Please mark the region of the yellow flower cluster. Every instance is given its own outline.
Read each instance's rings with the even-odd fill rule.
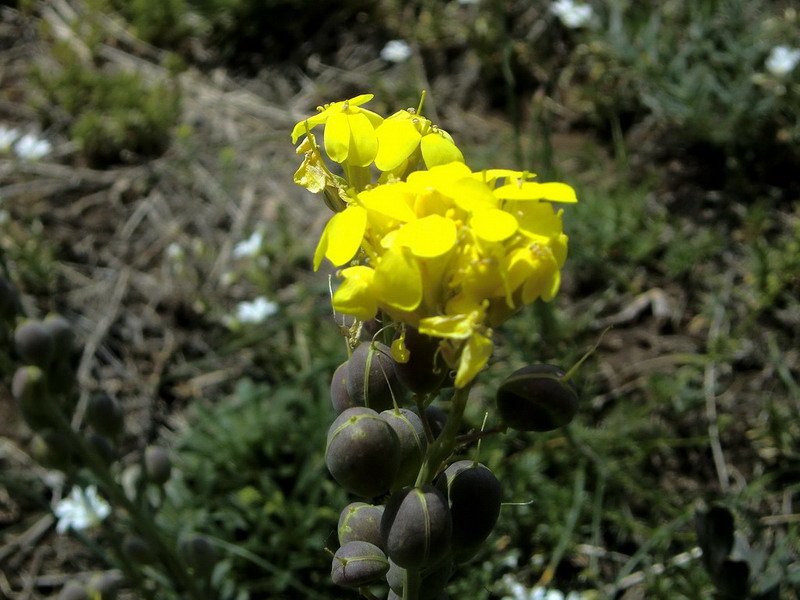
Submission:
[[[296,151],[305,157],[294,181],[314,192],[323,192],[329,206],[336,211],[323,231],[314,256],[315,270],[326,257],[339,271],[342,282],[332,297],[335,310],[366,321],[381,312],[395,321],[415,327],[421,332],[441,339],[440,348],[445,359],[456,372],[455,387],[465,387],[486,364],[492,352],[491,330],[515,311],[539,298],[548,301],[557,293],[568,242],[562,228],[562,211],[554,208],[552,202],[576,203],[575,190],[563,183],[538,183],[530,173],[501,169],[472,172],[450,136],[412,109],[401,111],[385,119],[360,107],[373,97],[368,94],[320,108],[318,114],[298,123],[291,134],[293,142],[306,135]],[[336,176],[326,167],[312,129],[324,123],[324,152],[341,166],[344,176]]]

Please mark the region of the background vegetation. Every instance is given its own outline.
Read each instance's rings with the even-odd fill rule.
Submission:
[[[85,397],[99,390],[115,395],[125,407],[127,432],[118,449],[121,470],[135,464],[148,444],[168,444],[177,463],[158,522],[177,536],[199,531],[214,543],[220,557],[211,577],[221,598],[343,598],[327,581],[337,513],[349,500],[328,478],[323,465],[324,437],[333,412],[326,396],[331,373],[346,352],[328,306],[328,273],[312,274],[309,260],[327,210],[290,182],[298,161],[288,141],[291,126],[321,103],[371,91],[381,112],[417,105],[420,89],[428,90],[427,115],[453,135],[474,167],[503,164],[574,183],[582,201],[565,216],[571,243],[562,292],[553,303],[532,305],[507,323],[468,419],[478,428],[499,379],[524,363],[544,361],[569,367],[600,339],[599,347],[579,372],[583,403],[577,423],[552,435],[510,434],[483,442],[481,456],[504,482],[507,505],[489,546],[456,577],[452,598],[511,597],[513,582],[582,593],[585,598],[708,598],[720,584],[720,574],[700,556],[695,511],[724,505],[735,517],[736,557],[751,565],[742,588],[753,597],[797,598],[800,585],[800,444],[800,188],[800,68],[777,74],[765,65],[775,46],[800,47],[800,16],[789,1],[733,0],[637,2],[595,0],[589,22],[570,29],[543,0],[301,2],[296,0],[31,0],[3,9],[0,29],[0,125],[50,141],[50,151],[35,159],[22,154],[18,141],[0,147],[0,248],[4,273],[19,291],[26,314],[35,318],[56,310],[74,322],[83,348],[77,373]],[[93,551],[53,531],[50,510],[71,484],[31,460],[30,437],[6,390],[15,357],[0,362],[5,382],[0,399],[0,597],[53,597],[66,581],[115,566],[99,532]],[[274,314],[255,324],[237,310],[258,296],[272,303]],[[411,53],[402,63],[380,58],[381,49],[393,39],[405,40]]]

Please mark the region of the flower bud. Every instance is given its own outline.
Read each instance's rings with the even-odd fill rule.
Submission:
[[[86,415],[87,421],[97,432],[108,437],[113,438],[117,437],[124,429],[124,417],[122,409],[118,402],[113,398],[104,394],[90,397],[87,407]]]
[[[422,422],[418,415],[409,409],[391,409],[383,412],[379,415],[390,425],[397,435],[399,443],[400,462],[395,480],[392,487],[398,489],[414,483],[427,449],[427,440]]]
[[[372,343],[364,342],[357,347],[347,362],[347,378],[346,383],[347,391],[353,403],[358,406],[364,406],[379,411],[388,409],[393,406],[393,398],[399,405],[405,394],[405,390],[398,381],[394,368],[395,361],[391,356],[389,347],[381,343]]]
[[[163,447],[153,446],[146,447],[144,458],[145,472],[149,481],[158,485],[162,485],[168,481],[171,475],[172,463],[169,451]]]
[[[452,523],[446,499],[440,491],[432,486],[427,485],[420,487],[409,487],[394,493],[388,500],[381,523],[381,534],[388,557],[402,568],[416,568],[441,560],[448,551],[451,535]]]
[[[349,492],[365,497],[376,497],[388,491],[396,474],[399,461],[399,449],[397,436],[392,428],[372,409],[357,407],[345,410],[334,422],[327,433],[326,464],[331,474],[338,483]]]
[[[32,320],[26,320],[17,327],[14,333],[14,341],[17,352],[22,360],[27,364],[34,365],[44,368],[50,363],[53,357],[54,347],[53,340],[47,328],[41,322]]]
[[[496,398],[498,410],[504,424],[516,430],[542,432],[556,429],[569,423],[577,413],[578,403],[577,393],[572,382],[563,380],[565,372],[557,366],[545,364],[536,364],[524,367],[511,374],[501,385],[497,392]]]
[[[383,506],[370,505],[363,502],[354,502],[345,507],[341,513],[338,523],[338,537],[340,546],[352,541],[361,541],[368,542],[380,548],[382,544],[380,533],[380,524],[384,509]]]
[[[331,577],[335,584],[344,587],[357,588],[382,578],[388,570],[389,566],[388,560],[383,552],[373,544],[361,541],[352,541],[346,543],[339,548],[332,559]]]

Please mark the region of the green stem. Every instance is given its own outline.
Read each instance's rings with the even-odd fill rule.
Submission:
[[[429,447],[417,478],[415,486],[421,486],[431,483],[440,466],[452,453],[456,445],[458,432],[464,412],[470,388],[469,387],[457,388],[451,402],[450,413],[444,428],[436,440]]]
[[[404,569],[404,579],[402,600],[418,600],[421,580],[420,574],[418,569]]]

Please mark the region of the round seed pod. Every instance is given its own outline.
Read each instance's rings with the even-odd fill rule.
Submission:
[[[86,415],[87,421],[97,432],[108,437],[113,438],[119,435],[124,429],[124,415],[121,407],[118,401],[108,395],[102,394],[90,398],[87,407]]]
[[[413,327],[405,326],[405,345],[409,352],[409,360],[404,363],[395,363],[395,371],[401,384],[415,393],[427,393],[437,390],[442,384],[449,370],[447,365],[439,353],[437,353],[439,346],[439,339],[421,333]],[[400,336],[399,332],[396,337]]]
[[[345,507],[341,513],[338,523],[338,537],[340,546],[352,541],[361,541],[368,542],[380,548],[382,544],[380,533],[380,524],[383,513],[385,507],[367,504],[363,502],[354,502]]]
[[[439,407],[435,405],[428,405],[424,410],[433,438],[436,439],[444,428],[447,421],[447,413]],[[412,407],[411,409],[415,414],[419,414],[416,407]]]
[[[209,576],[218,559],[218,555],[216,549],[206,537],[202,535],[196,534],[188,537],[179,543],[179,552],[186,564],[194,573]]]
[[[26,423],[35,431],[51,426],[54,420],[48,401],[48,395],[45,377],[43,371],[37,366],[18,367],[12,379],[12,395],[16,399]]]
[[[437,599],[449,581],[453,573],[453,559],[449,556],[445,556],[443,559],[432,565],[422,568],[421,573],[421,584],[419,592],[420,600],[432,600]],[[404,585],[404,569],[390,560],[390,568],[386,575],[386,580],[391,590],[399,596],[402,596]]]
[[[348,363],[344,362],[336,368],[332,377],[330,389],[331,401],[334,409],[337,414],[341,414],[345,410],[356,406],[348,393],[346,384]]]
[[[172,463],[170,453],[166,448],[155,446],[150,446],[145,449],[144,459],[145,473],[149,481],[158,485],[162,485],[168,481],[171,475]]]
[[[33,320],[26,320],[19,325],[15,330],[14,335],[14,341],[17,352],[20,357],[25,363],[42,367],[46,367],[51,361],[53,357],[54,347],[53,340],[48,330],[42,322]]]
[[[392,428],[373,410],[361,407],[346,409],[334,422],[327,433],[326,464],[332,476],[347,491],[363,497],[376,497],[388,491],[396,474],[399,462],[399,446],[397,436]]]
[[[506,378],[497,391],[496,399],[498,410],[505,425],[517,430],[542,432],[556,429],[569,423],[577,413],[578,403],[577,391],[571,381],[563,381],[564,371],[557,366],[545,364],[536,364],[524,367],[516,371]]]
[[[392,487],[398,489],[414,483],[427,449],[427,441],[423,425],[419,416],[409,409],[391,409],[381,412],[380,416],[390,425],[397,435],[399,442],[400,461],[396,477]]]
[[[86,587],[87,592],[92,600],[116,600],[118,592],[124,582],[124,578],[121,572],[114,570],[94,574],[90,579]]]
[[[86,589],[86,586],[80,583],[73,581],[66,584],[61,590],[56,600],[89,600],[89,596]]]
[[[449,466],[437,481],[437,487],[447,496],[453,524],[452,533],[452,547],[457,560],[470,557],[474,550],[487,539],[494,527],[499,516],[502,498],[502,489],[500,483],[493,473],[484,465],[468,460],[461,460]]]
[[[44,320],[42,324],[50,335],[53,343],[53,361],[68,361],[74,349],[74,343],[75,335],[71,324],[62,316],[51,312]]]
[[[387,503],[381,523],[381,533],[387,555],[402,568],[417,568],[437,561],[444,557],[448,550],[451,534],[452,524],[446,498],[437,488],[428,485],[420,487],[409,487],[394,493]]]
[[[332,559],[331,576],[334,583],[342,587],[357,588],[382,578],[388,570],[389,566],[388,560],[382,550],[373,544],[362,541],[352,541],[346,543],[339,548]]]
[[[391,355],[389,347],[384,344],[376,342],[372,343],[364,342],[357,347],[347,362],[347,370],[346,385],[347,391],[354,405],[367,407],[379,411],[390,409],[394,405],[393,398],[400,405],[406,392],[397,379],[394,367],[395,362]]]

